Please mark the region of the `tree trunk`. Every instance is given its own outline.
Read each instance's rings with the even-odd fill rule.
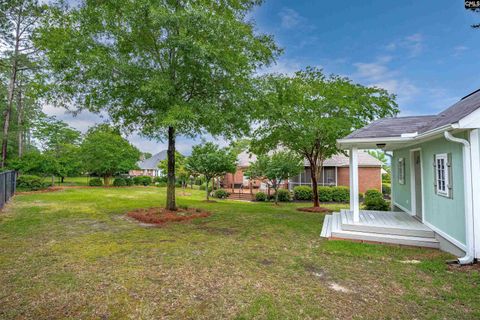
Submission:
[[[274,201],[275,205],[278,205],[278,185],[276,181],[273,185],[273,188],[275,192],[274,197]]]
[[[20,90],[18,91],[17,100],[17,130],[18,150],[18,156],[20,159],[23,155],[23,132],[22,128],[23,114],[23,110],[22,91],[20,86]]]
[[[206,200],[209,201],[209,179],[206,179]]]
[[[61,182],[63,185],[64,182],[64,178],[66,177],[62,176],[61,178]]]
[[[3,133],[2,142],[2,158],[0,162],[0,167],[4,168],[7,156],[8,135],[9,129],[10,119],[13,103],[16,81],[17,81],[18,63],[18,57],[20,41],[20,29],[21,25],[20,20],[20,13],[16,24],[15,38],[15,47],[13,55],[10,81],[8,86],[7,107],[4,113]]]
[[[168,144],[167,159],[168,157],[167,164],[167,195],[166,210],[176,211],[175,188],[175,129],[172,127],[168,127]]]
[[[313,206],[316,207],[320,207],[319,202],[318,185],[317,176],[318,178],[317,172],[318,174],[318,169],[317,165],[315,161],[311,161],[310,163],[311,173],[312,186],[313,196]]]
[[[109,184],[110,176],[106,176],[108,175],[104,176],[104,186],[109,186]]]

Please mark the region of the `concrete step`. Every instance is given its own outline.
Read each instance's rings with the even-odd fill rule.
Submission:
[[[360,223],[356,224],[354,223],[352,218],[346,210],[341,210],[340,214],[341,220],[341,229],[345,231],[364,232],[392,235],[409,236],[417,237],[434,238],[435,234],[432,230],[413,218],[403,213],[395,213],[393,212],[385,214],[386,220],[372,214],[370,218],[368,213],[365,212],[361,213],[361,218]],[[369,219],[368,225],[364,223],[363,219]],[[375,219],[379,219],[376,222]]]
[[[231,193],[228,198],[228,199],[233,200],[246,200],[250,201],[254,199],[254,195],[252,195],[249,193]]]

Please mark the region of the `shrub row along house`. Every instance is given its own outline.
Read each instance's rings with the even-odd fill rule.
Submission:
[[[339,148],[350,151],[350,209],[326,217],[322,233],[326,237],[385,242],[441,248],[462,257],[459,263],[469,263],[480,256],[480,89],[466,96],[449,108],[437,115],[427,116],[389,118],[376,121],[338,141]],[[359,149],[381,148],[392,153],[392,201],[395,213],[372,212],[360,210],[358,198],[358,192],[360,188]]]
[[[252,189],[252,191],[264,190],[267,188],[265,184],[258,180],[249,180],[245,173],[251,162],[256,161],[256,155],[247,152],[243,152],[238,155],[237,169],[234,174],[229,173],[225,175],[222,183],[224,188],[233,190],[239,192],[243,189]],[[377,159],[366,152],[361,151],[358,155],[359,179],[359,192],[363,193],[371,189],[375,189],[381,191],[382,185],[382,162]],[[327,160],[324,163],[319,180],[319,186],[350,186],[349,175],[349,161],[348,157],[342,154],[338,154]],[[297,176],[283,182],[283,188],[291,190],[296,186],[305,185],[311,186],[311,176],[309,162],[305,161],[304,166],[304,170]]]

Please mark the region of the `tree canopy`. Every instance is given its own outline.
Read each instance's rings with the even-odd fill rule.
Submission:
[[[220,148],[213,143],[207,142],[206,144],[194,146],[192,152],[191,156],[187,158],[186,165],[187,170],[205,177],[206,181],[206,198],[209,199],[209,182],[214,178],[223,176],[228,173],[234,173],[236,170],[236,160],[237,155],[226,148]]]
[[[249,14],[254,7],[263,1],[239,0],[162,1],[150,0],[107,0],[103,1],[80,1],[74,6],[57,5],[52,11],[37,43],[45,51],[53,72],[52,93],[68,107],[74,105],[78,110],[85,109],[95,112],[106,111],[115,123],[129,130],[136,130],[149,137],[168,140],[168,174],[167,209],[176,209],[174,188],[175,136],[180,135],[192,136],[208,132],[214,135],[230,136],[248,131],[251,117],[251,102],[255,87],[251,80],[257,68],[270,63],[280,51],[271,37],[257,32]]]
[[[81,145],[81,157],[86,171],[92,174],[100,176],[104,178],[104,185],[109,185],[109,179],[114,175],[121,173],[127,173],[129,170],[137,168],[136,162],[138,161],[140,155],[140,151],[132,145],[115,130],[104,127],[93,128],[88,131]]]
[[[269,186],[275,190],[275,204],[278,204],[278,190],[282,183],[286,182],[290,178],[300,173],[303,169],[303,159],[297,154],[290,151],[277,151],[270,155],[266,154],[258,156],[256,161],[250,164],[250,166],[246,173],[248,177],[259,178],[267,182]]]
[[[291,77],[283,75],[266,75],[263,80],[263,93],[258,111],[259,124],[253,134],[254,138],[252,143],[253,151],[261,153],[281,147],[288,149],[307,159],[310,163],[314,197],[314,206],[319,206],[317,184],[324,161],[340,151],[336,145],[336,140],[347,135],[355,129],[359,128],[376,119],[394,115],[398,112],[394,95],[389,94],[386,90],[373,87],[367,87],[354,83],[347,78],[333,75],[326,77],[321,70],[313,68],[307,68]]]

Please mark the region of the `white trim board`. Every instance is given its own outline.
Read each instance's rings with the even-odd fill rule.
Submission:
[[[464,251],[466,251],[466,245],[455,239],[438,228],[426,221],[422,222],[428,227],[453,244]]]
[[[395,202],[393,203],[394,205],[395,206],[399,208],[405,212],[411,215],[412,215],[412,211]]]

